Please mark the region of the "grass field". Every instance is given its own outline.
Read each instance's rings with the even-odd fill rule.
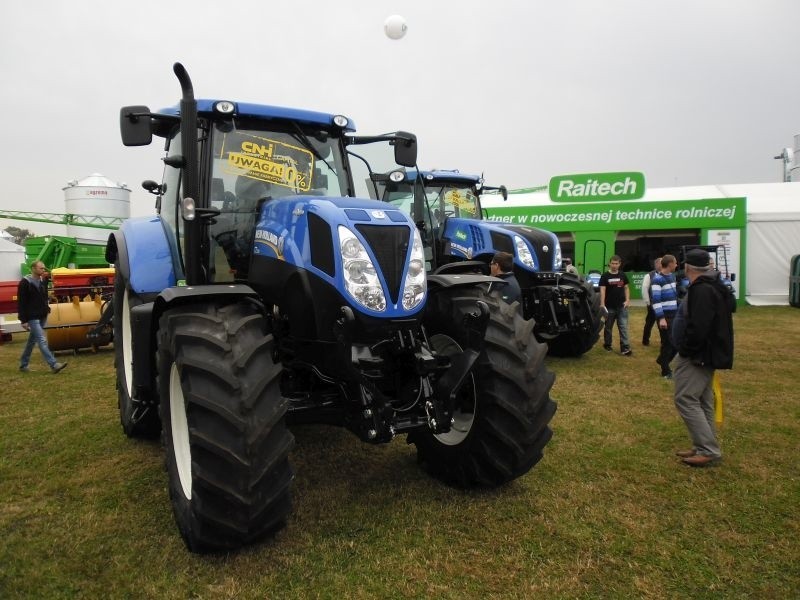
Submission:
[[[294,510],[287,527],[272,541],[226,556],[198,556],[187,553],[172,520],[160,444],[129,440],[121,432],[117,415],[112,350],[58,355],[70,365],[58,376],[50,375],[36,350],[29,375],[17,372],[24,334],[0,347],[0,598],[797,598],[800,594],[800,310],[787,307],[744,307],[735,315],[736,359],[733,371],[721,372],[727,408],[721,438],[725,461],[714,469],[691,469],[680,464],[672,452],[688,446],[687,434],[672,405],[671,384],[658,376],[657,344],[646,349],[635,344],[632,358],[604,352],[599,345],[581,359],[548,359],[558,378],[551,394],[560,404],[544,459],[529,474],[498,490],[463,492],[443,486],[417,468],[414,451],[402,437],[385,446],[366,446],[346,431],[320,426],[296,428]],[[631,320],[632,340],[640,340],[644,309],[635,308]]]

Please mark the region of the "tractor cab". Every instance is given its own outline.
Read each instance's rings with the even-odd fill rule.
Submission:
[[[352,136],[355,126],[348,117],[288,108],[200,99],[195,102],[196,118],[190,127],[181,118],[183,104],[152,113],[144,106],[124,107],[121,116],[123,142],[127,145],[146,145],[154,135],[165,137],[167,153],[163,183],[145,182],[144,187],[158,196],[156,205],[169,238],[177,278],[193,284],[247,281],[259,218],[265,205],[272,201],[280,201],[280,217],[291,223],[293,212],[304,210],[303,203],[311,198],[336,198],[356,196],[346,146],[388,141],[394,148],[394,157],[399,165],[414,166],[416,158],[416,141],[413,135],[400,132],[378,136]],[[277,233],[275,240],[263,240],[281,256]],[[187,147],[196,148],[197,156],[192,158],[183,149]]]
[[[375,172],[371,177],[374,188],[373,196],[397,207],[410,216],[420,230],[428,255],[428,268],[432,264],[438,266],[449,262],[455,243],[457,250],[459,233],[455,231],[467,220],[473,222],[484,219],[479,197],[487,190],[500,190],[505,195],[505,187],[491,188],[483,185],[483,179],[474,175],[463,174],[456,170],[417,171],[413,170],[407,171],[401,170],[384,174]]]
[[[711,267],[719,272],[719,277],[723,284],[729,289],[731,293],[735,294],[735,288],[733,284],[736,280],[736,273],[732,272],[729,263],[727,253],[727,247],[724,245],[711,245],[683,245],[679,247],[675,253],[677,257],[678,265],[678,269],[675,274],[676,276],[678,296],[680,300],[686,296],[689,284],[689,280],[685,273],[684,267],[686,255],[691,249],[702,249],[709,253],[712,262]]]

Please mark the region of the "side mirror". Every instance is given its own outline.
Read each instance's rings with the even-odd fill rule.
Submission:
[[[142,182],[142,187],[150,193],[156,195],[161,195],[165,192],[167,187],[166,184],[160,184],[152,180],[146,180]]]
[[[507,201],[508,197],[508,191],[506,185],[502,185],[498,187],[504,201]]]
[[[122,141],[125,146],[140,146],[149,145],[152,140],[151,120],[149,108],[146,106],[129,106],[123,107],[120,111],[120,126]]]
[[[417,142],[415,134],[399,131],[396,134],[396,138],[393,143],[394,145],[394,159],[397,165],[407,167],[413,167],[416,165],[417,153]]]

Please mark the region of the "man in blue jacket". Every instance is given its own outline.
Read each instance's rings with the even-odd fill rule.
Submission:
[[[728,291],[710,265],[709,253],[701,249],[693,249],[686,254],[686,273],[690,281],[687,297],[681,304],[672,326],[672,341],[679,355],[674,360],[675,405],[689,432],[693,448],[675,453],[689,466],[702,467],[711,465],[719,461],[722,455],[714,425],[714,399],[712,385],[715,369],[731,369],[733,364],[734,340],[732,316],[728,300]]]
[[[661,345],[659,355],[655,362],[661,366],[661,376],[667,379],[671,379],[673,375],[669,364],[674,358],[676,351],[671,341],[671,326],[678,308],[677,297],[676,279],[674,273],[677,267],[677,262],[675,256],[666,253],[661,260],[661,268],[650,284],[650,292],[652,300],[652,307],[659,329]]]

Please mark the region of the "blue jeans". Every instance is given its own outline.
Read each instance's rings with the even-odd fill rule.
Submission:
[[[46,323],[46,318],[41,320],[37,319],[32,319],[28,322],[29,328],[29,334],[28,339],[20,359],[20,368],[24,368],[28,367],[34,345],[38,345],[40,351],[44,359],[51,368],[57,363],[56,359],[49,348],[44,330]]]
[[[616,322],[619,333],[620,341],[620,347],[623,351],[630,348],[628,332],[628,312],[626,307],[621,307],[616,309],[608,309],[608,314],[605,319],[604,332],[604,345],[609,348],[612,344],[612,336],[614,323]]]

